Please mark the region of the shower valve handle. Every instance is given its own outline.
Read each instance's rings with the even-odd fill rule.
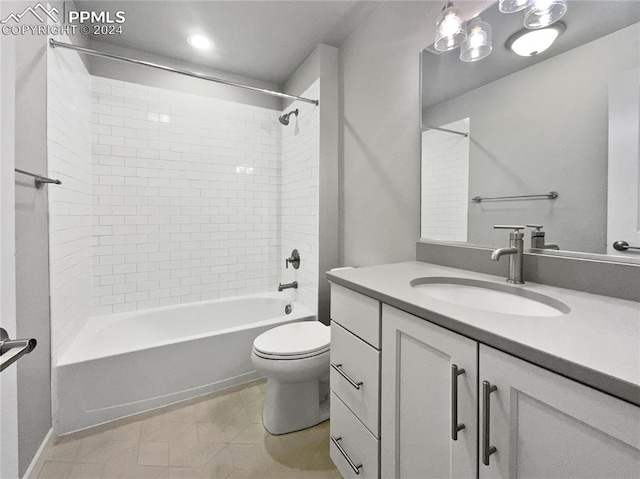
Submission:
[[[300,260],[300,255],[297,249],[294,249],[291,254],[291,257],[285,259],[285,266],[287,270],[288,268],[289,263],[290,264],[292,265],[294,269],[298,269],[299,268],[301,259]]]

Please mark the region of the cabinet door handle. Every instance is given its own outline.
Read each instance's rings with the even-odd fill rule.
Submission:
[[[458,369],[457,364],[452,364],[451,369],[451,436],[452,440],[457,441],[459,431],[465,428],[464,424],[458,422],[458,376],[465,374],[465,369]]]
[[[348,375],[342,370],[342,364],[336,364],[332,362],[331,367],[335,370],[350,384],[356,389],[359,390],[363,384],[363,382],[357,382],[355,381]]]
[[[482,438],[483,446],[483,464],[487,466],[490,464],[490,456],[497,451],[496,447],[490,445],[490,394],[497,390],[497,386],[491,384],[485,380],[482,385],[483,395],[483,440]]]
[[[339,442],[343,438],[330,435],[331,440],[338,449],[353,470],[358,476],[360,474],[360,470],[364,466],[361,464],[356,465],[347,453]]]

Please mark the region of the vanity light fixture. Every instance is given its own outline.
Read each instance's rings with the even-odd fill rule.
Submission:
[[[193,34],[195,35],[191,35],[187,38],[187,42],[194,48],[198,50],[205,50],[210,49],[213,45],[212,41],[207,37],[203,35],[197,34]]]
[[[499,11],[503,13],[512,13],[520,11],[528,7],[533,0],[499,0]]]
[[[464,23],[459,14],[459,10],[455,6],[453,2],[449,1],[444,7],[436,22],[436,31],[434,47],[437,50],[443,52],[453,50],[462,44],[466,37]]]
[[[471,62],[478,61],[488,56],[492,50],[492,32],[491,27],[488,23],[483,21],[480,17],[475,17],[468,22],[467,29],[467,36],[461,46],[460,53],[460,60],[464,62]]]
[[[525,12],[524,27],[531,29],[539,29],[549,26],[557,21],[566,13],[567,7],[566,0],[533,0],[527,8]]]
[[[554,42],[557,38],[566,28],[564,22],[556,22],[550,27],[534,30],[522,29],[512,35],[506,42],[506,47],[518,55],[527,57],[536,55],[548,49]]]

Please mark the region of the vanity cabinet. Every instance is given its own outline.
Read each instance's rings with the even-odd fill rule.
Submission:
[[[379,478],[380,402],[380,303],[373,299],[338,285],[332,284],[331,295],[331,365],[330,375],[331,395],[330,456],[344,478],[357,477],[375,479]]]
[[[584,479],[640,478],[640,407],[636,406],[485,345],[423,319],[337,285],[332,285],[332,361],[338,361],[342,368],[332,368],[331,456],[344,477],[381,477],[385,479],[477,478],[484,479],[530,478],[535,479],[567,478]],[[382,394],[374,393],[378,386]]]
[[[480,345],[480,458],[479,475],[480,479],[499,478],[568,478],[585,479],[640,478],[640,408],[484,345]],[[496,451],[486,457],[492,446]]]
[[[392,307],[383,304],[382,320],[382,418],[381,470],[383,478],[473,478],[477,472],[477,365],[478,343]]]

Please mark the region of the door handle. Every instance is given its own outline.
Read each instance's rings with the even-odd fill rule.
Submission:
[[[458,424],[458,376],[465,374],[465,369],[459,369],[456,364],[452,364],[451,369],[451,440],[457,441],[459,431],[465,428],[465,424]]]
[[[364,466],[361,464],[356,464],[351,458],[340,443],[339,441],[343,438],[341,437],[337,437],[330,435],[331,440],[348,463],[356,475],[360,475],[360,470]]]
[[[347,373],[344,372],[342,368],[342,364],[336,364],[332,362],[331,367],[336,371],[352,386],[356,389],[359,390],[363,384],[363,382],[361,381],[356,381],[350,377]]]
[[[635,250],[640,250],[640,247],[630,246],[629,246],[628,242],[620,240],[613,242],[613,247],[618,251],[626,251],[630,249]]]
[[[485,380],[482,387],[483,397],[483,436],[482,440],[483,448],[483,464],[487,466],[490,464],[490,456],[497,451],[496,447],[490,445],[490,394],[497,390],[497,386],[491,384]]]
[[[31,352],[36,347],[37,343],[36,339],[14,340],[9,339],[9,335],[5,329],[0,328],[0,372],[2,371],[15,362],[22,356]],[[20,348],[12,354],[8,354],[12,349]]]

